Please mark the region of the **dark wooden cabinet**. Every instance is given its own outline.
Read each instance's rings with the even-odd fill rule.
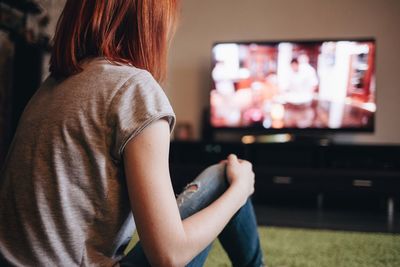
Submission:
[[[307,207],[317,210],[360,210],[375,211],[385,214],[389,225],[393,223],[394,214],[399,211],[396,205],[400,198],[400,146],[388,145],[341,145],[337,144],[321,145],[310,143],[271,143],[246,145],[239,143],[176,142],[171,142],[170,163],[171,173],[175,190],[179,191],[207,166],[226,158],[231,153],[235,153],[240,157],[252,161],[256,177],[255,193],[252,200],[257,204],[278,205]]]

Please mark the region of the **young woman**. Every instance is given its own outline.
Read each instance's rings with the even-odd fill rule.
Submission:
[[[159,85],[165,75],[168,42],[174,31],[179,6],[177,0],[68,0],[58,23],[50,69],[52,74],[43,84],[25,109],[1,176],[0,201],[0,266],[9,266],[202,266],[214,239],[219,237],[234,266],[262,266],[262,257],[253,209],[248,199],[254,189],[254,174],[250,163],[231,156],[223,163],[209,167],[175,199],[169,175],[168,160],[170,131],[174,126],[175,117],[168,100]],[[126,256],[123,252],[135,229],[135,224],[141,240]]]

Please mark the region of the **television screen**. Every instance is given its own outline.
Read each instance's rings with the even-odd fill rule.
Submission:
[[[311,41],[249,42],[215,43],[212,49],[212,88],[210,96],[210,120],[212,128],[226,128],[275,130],[279,131],[305,129],[373,131],[374,127],[374,115],[376,111],[375,84],[375,53],[376,49],[374,40],[327,40],[325,41]]]

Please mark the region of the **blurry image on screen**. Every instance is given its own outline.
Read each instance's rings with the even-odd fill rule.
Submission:
[[[323,129],[362,128],[368,129],[373,127],[373,119],[376,108],[375,99],[375,77],[374,73],[375,45],[373,41],[328,41],[324,42],[285,42],[269,44],[252,43],[254,44],[226,43],[216,44],[213,48],[213,66],[212,73],[213,87],[211,91],[211,124],[215,127],[224,127],[243,128],[255,126],[261,126],[267,129],[297,128],[319,128]]]

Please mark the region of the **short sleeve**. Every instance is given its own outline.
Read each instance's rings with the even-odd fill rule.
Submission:
[[[166,119],[170,126],[171,132],[175,124],[175,115],[173,110],[167,97],[162,89],[159,85],[149,73],[145,72],[138,75],[133,76],[119,89],[112,100],[108,115],[108,124],[111,130],[111,154],[115,160],[120,161],[125,147],[128,142],[134,138],[149,125],[153,122],[162,119]]]

